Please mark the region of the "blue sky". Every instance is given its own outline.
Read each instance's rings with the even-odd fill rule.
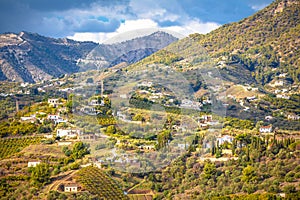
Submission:
[[[40,34],[52,37],[67,37],[81,41],[90,40],[98,42],[102,42],[119,34],[137,29],[156,28],[161,28],[175,32],[183,35],[187,35],[195,32],[202,33],[207,33],[226,23],[238,21],[253,14],[266,6],[273,0],[172,0],[0,0],[0,32],[18,32],[23,31],[36,32]]]

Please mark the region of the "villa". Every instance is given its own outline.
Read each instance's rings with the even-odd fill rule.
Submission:
[[[262,133],[271,133],[272,131],[272,125],[267,125],[269,126],[261,126],[259,130],[261,134]]]
[[[72,138],[76,138],[74,137],[78,138],[76,137],[81,133],[80,129],[73,129],[69,128],[71,129],[57,129],[57,137],[61,137]]]

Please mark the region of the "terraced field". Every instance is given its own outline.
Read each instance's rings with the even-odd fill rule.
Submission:
[[[33,144],[38,144],[42,141],[40,140],[44,137],[21,137],[19,138],[10,138],[0,139],[0,159],[3,159],[8,157],[14,154],[19,152],[24,149],[24,148]]]
[[[100,169],[96,167],[91,166],[87,167],[86,167],[79,170],[75,177],[76,181],[80,183],[83,187],[91,193],[94,194],[98,195],[99,198],[102,198],[106,200],[129,200],[128,196],[124,195],[123,191],[117,186],[115,182]]]

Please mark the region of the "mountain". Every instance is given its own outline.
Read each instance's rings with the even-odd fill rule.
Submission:
[[[110,67],[118,64],[122,62],[127,62],[125,63],[131,64],[136,62],[152,54],[174,42],[179,40],[170,34],[160,31],[158,31],[146,36],[139,37],[126,41],[118,43],[112,44],[100,44],[95,48],[83,59],[79,59],[79,64],[83,70],[81,71],[86,71],[88,69],[96,69]]]
[[[193,37],[197,38],[199,42],[209,53],[218,62],[222,61],[226,63],[222,69],[228,74],[237,73],[243,77],[243,73],[246,71],[250,72],[252,78],[256,83],[264,85],[270,82],[280,74],[287,73],[286,79],[291,83],[300,82],[300,16],[300,0],[277,0],[262,10],[251,16],[235,23],[227,24],[212,32],[206,35],[195,34]],[[241,73],[238,72],[242,69]]]
[[[251,84],[263,86],[277,80],[280,74],[285,74],[285,82],[291,84],[300,82],[300,20],[299,15],[300,9],[299,0],[277,0],[262,10],[249,17],[234,23],[226,24],[215,30],[207,34],[193,34],[188,37],[178,41],[177,43],[173,43],[167,48],[152,55],[141,62],[141,64],[158,63],[170,64],[179,71],[186,71],[192,69],[192,65],[183,66],[189,61],[189,57],[195,57],[197,53],[200,60],[203,52],[198,49],[202,48],[210,59],[212,63],[220,72],[224,80],[236,84]],[[182,51],[174,50],[182,48]]]
[[[18,34],[11,33],[0,35],[0,80],[7,80],[21,82],[35,82],[59,76],[63,74],[70,73],[78,71],[78,67],[76,64],[77,59],[83,57],[94,48],[98,45],[96,43],[86,42],[78,42],[67,39],[55,39],[42,36],[32,33],[22,32]]]
[[[91,42],[79,42],[68,39],[55,39],[39,35],[35,33],[22,32],[18,34],[10,33],[0,35],[0,81],[7,80],[21,82],[29,82],[31,83],[49,79],[53,77],[58,77],[64,74],[68,74],[80,71],[84,71],[95,68],[94,64],[97,63],[97,68],[101,62],[101,67],[110,67],[121,62],[134,63],[144,58],[173,42],[178,39],[171,35],[163,32],[156,32],[150,35],[114,44],[98,44]],[[93,61],[92,66],[88,63],[91,58]]]

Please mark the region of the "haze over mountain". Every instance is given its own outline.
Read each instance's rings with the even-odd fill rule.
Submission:
[[[91,42],[79,42],[68,39],[55,39],[42,36],[34,33],[22,32],[18,34],[10,33],[0,35],[0,80],[5,80],[21,82],[35,82],[49,79],[53,77],[57,77],[64,74],[68,74],[93,68],[94,67],[83,64],[89,58],[97,56],[97,60],[101,63],[101,67],[108,67],[123,62],[133,63],[143,58],[148,56],[158,50],[177,40],[178,39],[169,34],[161,32],[157,32],[150,35],[134,39],[120,43],[107,45],[103,44],[98,45],[98,44]]]

